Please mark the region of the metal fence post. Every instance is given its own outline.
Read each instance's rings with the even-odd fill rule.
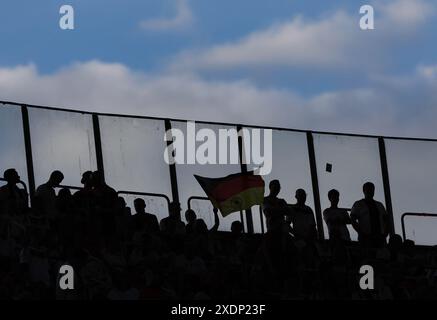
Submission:
[[[96,154],[97,168],[100,173],[106,182],[105,178],[104,165],[102,148],[101,139],[101,135],[99,122],[99,118],[97,114],[93,114],[92,116],[93,128],[95,147]]]
[[[310,164],[310,168],[312,183],[313,194],[315,210],[316,220],[319,239],[322,240],[324,239],[324,233],[322,213],[321,207],[319,187],[318,182],[317,167],[315,153],[313,136],[311,132],[307,132],[307,140],[309,160]]]
[[[247,165],[244,160],[243,157],[243,139],[242,134],[238,134],[238,148],[240,164],[242,173],[246,173],[247,171]],[[251,208],[245,210],[246,218],[247,229],[247,233],[252,234],[254,233],[253,219],[252,212]],[[237,133],[240,133],[243,128],[241,125],[237,125]]]
[[[27,106],[23,105],[22,104],[21,109],[23,129],[24,142],[25,146],[26,162],[28,179],[29,189],[29,195],[32,202],[32,200],[36,189],[35,180],[33,162],[32,149],[29,118]]]
[[[380,158],[381,167],[383,183],[385,200],[386,208],[389,218],[390,228],[390,234],[395,233],[394,220],[393,209],[392,204],[390,184],[386,152],[385,141],[383,137],[378,138]]]
[[[172,193],[172,198],[174,203],[180,203],[179,196],[178,188],[177,175],[176,168],[176,164],[169,164],[170,178]],[[171,128],[171,124],[170,120],[166,119],[165,122],[165,131],[167,132],[172,129]],[[166,144],[167,147],[171,145],[173,141],[167,141]]]

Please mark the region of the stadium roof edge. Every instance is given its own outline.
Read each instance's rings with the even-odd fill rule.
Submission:
[[[127,114],[104,113],[87,111],[67,108],[65,107],[55,107],[16,102],[0,100],[0,104],[3,105],[24,106],[37,109],[47,110],[68,112],[92,115],[138,119],[161,120],[166,120],[180,122],[193,121],[197,123],[216,125],[233,126],[240,126],[248,128],[256,128],[269,129],[283,131],[318,134],[323,135],[332,135],[352,137],[371,138],[379,139],[378,138],[395,140],[416,141],[424,141],[437,142],[437,139],[429,138],[407,137],[361,134],[337,132],[297,129],[280,127],[245,124],[237,123],[217,122],[192,119],[183,119],[162,117],[150,116],[143,116]]]

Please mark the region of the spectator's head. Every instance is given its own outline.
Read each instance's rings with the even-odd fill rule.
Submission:
[[[233,221],[231,225],[231,233],[235,235],[238,235],[242,233],[243,231],[243,226],[241,222],[239,221]]]
[[[70,189],[66,188],[62,188],[58,193],[58,198],[61,199],[70,199],[72,195]]]
[[[336,207],[338,206],[340,194],[338,190],[334,189],[331,189],[328,193],[328,198],[331,203],[331,206]]]
[[[11,168],[4,171],[3,177],[8,183],[9,184],[15,184],[19,182],[20,181],[20,177],[15,169]]]
[[[269,184],[270,195],[275,196],[277,196],[279,193],[281,188],[279,180],[271,180]]]
[[[117,199],[117,207],[118,209],[122,209],[126,208],[127,205],[125,199],[122,197],[120,195]]]
[[[140,198],[136,198],[134,201],[134,207],[137,214],[140,213],[145,213],[146,204],[144,200],[145,199]]]
[[[66,188],[62,188],[59,192],[57,198],[57,204],[58,208],[60,211],[64,211],[65,210],[71,206],[72,196],[70,189]]]
[[[363,186],[363,191],[365,199],[370,200],[374,198],[375,190],[375,185],[371,182],[366,182]]]
[[[193,211],[195,210],[189,209],[187,210],[186,210],[185,214],[185,218],[187,222],[187,223],[191,224],[195,222],[197,217],[195,212]]]
[[[295,195],[296,201],[297,199],[297,204],[302,205],[304,205],[306,201],[307,196],[305,190],[301,189],[297,189]]]
[[[82,176],[81,183],[86,187],[90,185],[92,181],[92,173],[93,175],[92,171],[87,171],[82,174]]]
[[[403,244],[403,250],[405,254],[410,255],[414,255],[415,249],[415,242],[413,240],[407,239],[406,239]]]
[[[130,215],[131,214],[130,209],[127,205],[125,199],[123,197],[119,196],[118,198],[117,196],[116,204],[117,212],[122,214],[127,213]]]
[[[64,180],[64,176],[62,172],[57,170],[51,173],[49,180],[50,185],[54,187],[58,187],[62,182]]]
[[[390,236],[388,246],[392,249],[399,249],[401,248],[403,244],[403,240],[401,236],[397,234],[394,234]]]

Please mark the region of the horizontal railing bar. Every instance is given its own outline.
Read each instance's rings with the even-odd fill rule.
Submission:
[[[55,188],[63,189],[61,188],[63,188],[75,190],[81,190],[84,188],[75,186],[64,185],[60,185]]]
[[[199,196],[193,196],[189,197],[187,201],[187,205],[188,209],[192,210],[191,209],[191,201],[194,200],[209,200],[207,201],[211,200],[207,197]]]
[[[167,120],[175,122],[182,122],[193,121],[200,124],[204,124],[228,126],[234,127],[239,126],[250,128],[270,129],[273,130],[293,132],[318,134],[319,135],[328,135],[352,137],[371,138],[375,139],[380,138],[391,140],[418,141],[431,142],[437,142],[437,139],[433,138],[402,137],[396,136],[371,135],[367,134],[361,134],[338,132],[320,131],[299,129],[271,126],[265,126],[250,124],[242,124],[222,122],[216,122],[201,120],[192,120],[173,118],[149,116],[144,116],[125,114],[105,113],[63,108],[28,104],[26,103],[20,103],[8,101],[0,101],[0,104],[20,106],[24,105],[30,108],[47,110],[69,112],[90,115],[94,115],[110,117],[114,117],[138,119],[157,120],[163,121]]]

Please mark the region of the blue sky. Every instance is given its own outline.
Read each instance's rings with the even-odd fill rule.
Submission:
[[[3,45],[0,55],[0,73],[5,79],[0,86],[1,99],[69,106],[107,112],[148,114],[179,117],[184,115],[204,119],[213,118],[218,107],[226,111],[217,120],[233,120],[314,129],[353,131],[384,134],[431,136],[437,135],[432,123],[425,123],[435,112],[434,108],[437,67],[437,46],[433,34],[437,28],[436,1],[432,0],[346,0],[325,1],[277,0],[273,1],[245,0],[202,1],[198,0],[123,1],[109,0],[35,1],[16,0],[2,2],[0,13],[0,35]],[[375,31],[359,30],[359,7],[371,3],[375,9]],[[75,8],[75,31],[66,31],[59,28],[59,7],[68,3]],[[384,122],[379,116],[381,109],[386,114]],[[108,90],[118,96],[107,97]],[[11,77],[23,81],[10,82]]]

